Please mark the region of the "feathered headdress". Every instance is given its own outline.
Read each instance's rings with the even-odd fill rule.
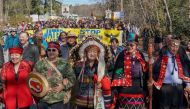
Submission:
[[[70,59],[74,61],[74,62],[78,61],[85,60],[86,56],[85,55],[85,49],[89,46],[93,45],[97,46],[100,50],[99,58],[100,57],[104,57],[105,61],[106,59],[106,62],[109,57],[109,55],[105,55],[105,54],[109,54],[108,51],[109,53],[108,47],[100,41],[100,40],[93,36],[89,36],[84,39],[73,48],[70,53]]]
[[[71,50],[70,55],[71,60],[75,62],[80,61],[85,61],[87,57],[86,56],[85,51],[87,47],[94,45],[99,48],[100,52],[98,58],[98,80],[101,80],[102,79],[104,74],[105,74],[105,59],[106,61],[109,56],[106,54],[110,54],[107,52],[109,52],[108,47],[101,42],[99,41],[101,40],[99,40],[93,36],[89,36],[85,38],[82,42],[77,45]]]

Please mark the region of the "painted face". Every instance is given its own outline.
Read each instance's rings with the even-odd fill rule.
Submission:
[[[132,53],[136,51],[137,46],[135,42],[128,42],[127,45],[127,49],[129,53]]]
[[[12,53],[11,55],[10,53],[10,56],[12,63],[16,64],[20,62],[22,59],[22,58],[21,54],[16,53]]]
[[[98,51],[94,49],[90,49],[87,53],[87,56],[88,60],[93,61],[95,61],[97,59],[98,55]]]
[[[59,51],[55,48],[48,48],[47,52],[48,58],[52,60],[57,58],[59,55]]]
[[[23,33],[21,35],[20,33],[19,40],[22,45],[23,45],[27,43],[28,39],[28,38],[27,34]]]

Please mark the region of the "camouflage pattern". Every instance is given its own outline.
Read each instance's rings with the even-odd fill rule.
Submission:
[[[49,85],[52,89],[58,85],[56,84],[63,83],[63,79],[66,78],[68,79],[68,84],[66,85],[64,85],[64,89],[60,92],[59,93],[53,92],[49,92],[39,101],[45,102],[49,104],[50,104],[62,101],[64,100],[64,97],[67,91],[69,91],[74,84],[76,79],[74,72],[71,65],[65,61],[63,59],[59,58],[56,63],[56,66],[58,70],[59,70],[62,75],[62,77],[56,72],[54,68],[50,66],[46,59],[43,59],[37,62],[34,68],[34,70],[40,73],[44,76],[45,76],[47,80]]]

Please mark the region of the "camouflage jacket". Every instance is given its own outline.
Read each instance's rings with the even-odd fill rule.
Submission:
[[[34,68],[34,70],[42,74],[47,80],[50,88],[52,88],[56,87],[58,83],[63,82],[63,79],[66,78],[68,79],[68,84],[63,86],[65,87],[64,88],[61,92],[57,93],[53,92],[49,92],[39,101],[45,102],[49,104],[50,104],[62,101],[64,100],[64,97],[67,91],[71,89],[71,86],[72,88],[74,84],[76,79],[74,72],[70,64],[63,60],[64,59],[59,58],[56,63],[56,67],[60,72],[62,75],[62,77],[60,77],[60,76],[52,66],[48,63],[46,59],[43,59],[37,62]]]

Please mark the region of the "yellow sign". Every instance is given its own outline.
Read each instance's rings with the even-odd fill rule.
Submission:
[[[43,29],[43,38],[46,39],[47,42],[53,41],[57,41],[60,33],[64,31],[65,32],[71,32],[76,34],[78,38],[77,40],[80,42],[81,41],[87,36],[92,35],[96,37],[103,43],[107,45],[111,43],[110,42],[111,38],[117,38],[119,41],[120,46],[122,43],[122,34],[123,32],[118,30],[114,30],[98,29],[88,29],[72,28],[49,28],[47,29]],[[26,31],[31,35],[33,35],[33,30],[28,30],[30,31]]]

